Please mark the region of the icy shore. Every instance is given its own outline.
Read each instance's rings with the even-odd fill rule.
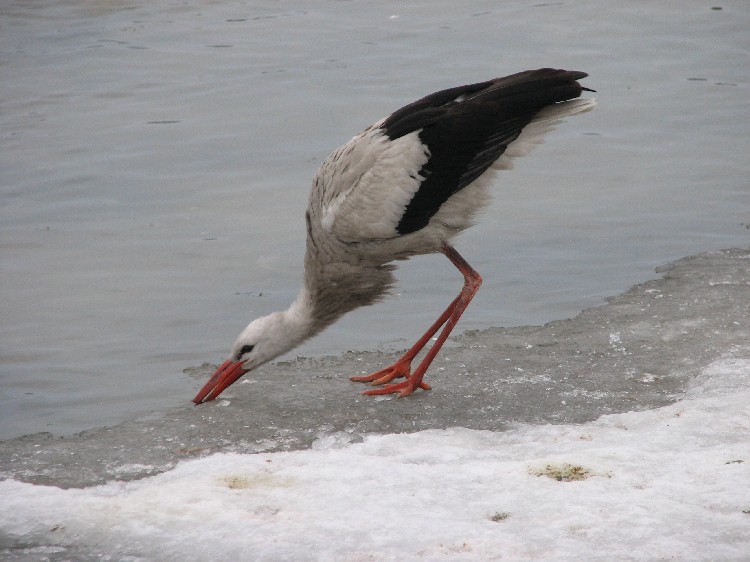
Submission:
[[[463,559],[586,560],[744,560],[750,543],[750,250],[727,250],[685,258],[659,270],[663,277],[643,284],[573,318],[541,326],[467,333],[455,340],[429,377],[434,390],[404,400],[362,398],[343,374],[365,372],[394,358],[380,353],[349,353],[339,358],[305,359],[268,366],[247,383],[233,386],[222,401],[155,414],[150,417],[65,438],[37,434],[1,443],[0,553],[6,560],[286,560],[307,559],[346,560]],[[186,398],[212,368],[191,369]]]

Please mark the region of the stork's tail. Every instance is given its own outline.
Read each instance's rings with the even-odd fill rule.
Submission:
[[[522,131],[517,139],[510,143],[503,156],[512,157],[525,156],[537,145],[542,143],[545,135],[554,129],[567,117],[589,111],[597,104],[594,98],[584,99],[579,98],[550,105],[543,108]]]

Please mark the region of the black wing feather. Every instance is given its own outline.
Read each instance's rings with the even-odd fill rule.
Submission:
[[[389,138],[394,139],[419,130],[419,138],[429,151],[429,159],[420,172],[425,179],[405,210],[397,227],[399,234],[407,234],[425,227],[430,219],[453,194],[467,186],[484,173],[542,108],[548,105],[578,97],[583,89],[576,81],[588,75],[584,72],[549,69],[539,69],[492,80],[443,90],[425,97],[396,111],[383,122],[382,129]]]

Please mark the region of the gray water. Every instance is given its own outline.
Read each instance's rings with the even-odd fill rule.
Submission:
[[[202,363],[221,361],[239,330],[252,318],[286,306],[297,292],[304,246],[304,211],[311,177],[324,156],[371,122],[436,89],[546,65],[585,70],[599,103],[595,111],[571,119],[497,181],[496,198],[478,226],[460,237],[456,246],[486,281],[461,323],[463,330],[534,325],[569,317],[654,276],[654,268],[684,256],[750,244],[750,125],[749,8],[745,2],[471,2],[135,2],[4,2],[0,8],[0,224],[2,290],[0,439],[41,431],[64,435],[184,407],[208,374]],[[348,350],[389,352],[407,347],[460,289],[460,277],[442,256],[416,258],[400,266],[398,295],[379,306],[354,313],[286,358],[335,356]]]

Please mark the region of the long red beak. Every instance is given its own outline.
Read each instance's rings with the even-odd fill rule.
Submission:
[[[224,390],[240,378],[247,370],[243,368],[243,363],[231,359],[224,362],[217,370],[198,393],[193,400],[194,404],[198,404],[216,399]]]

